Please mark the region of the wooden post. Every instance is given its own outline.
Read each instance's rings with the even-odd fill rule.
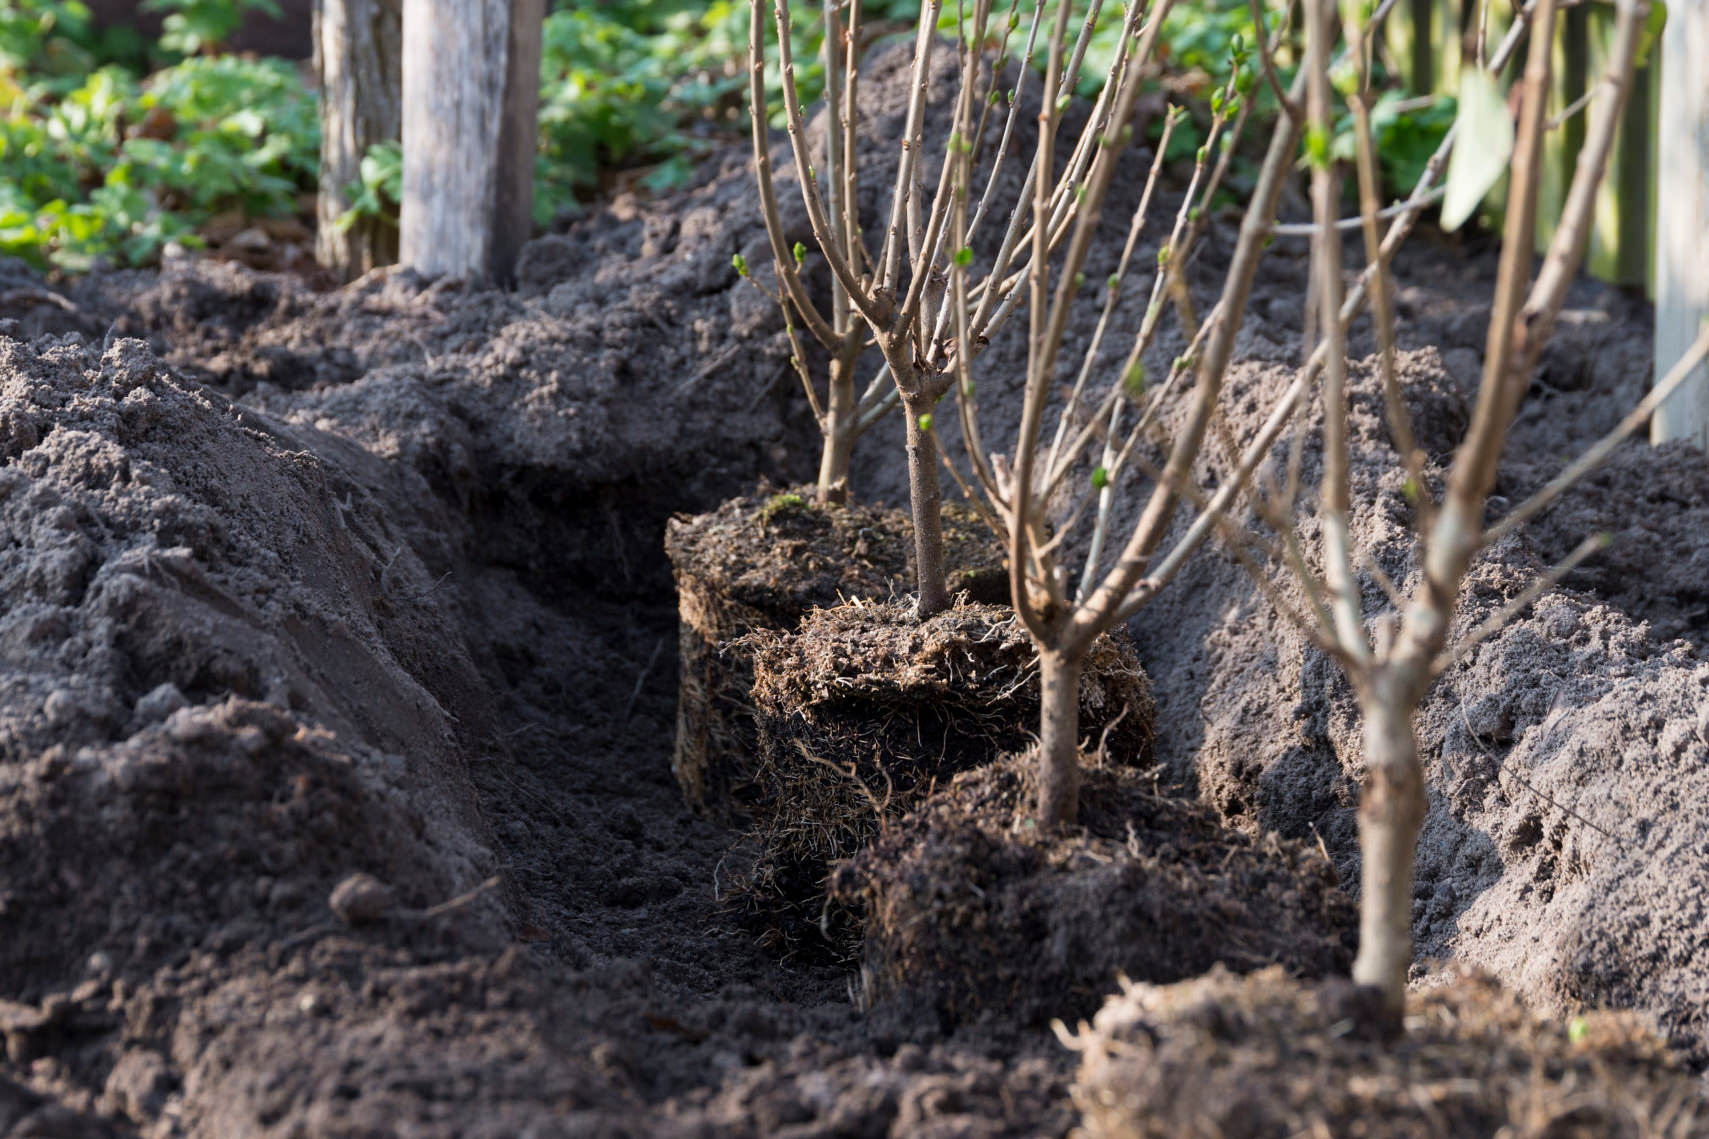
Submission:
[[[400,221],[401,263],[423,273],[509,283],[518,253],[531,232],[544,0],[404,0],[403,57],[403,196]]]
[[[1661,377],[1679,360],[1698,335],[1700,322],[1709,316],[1709,209],[1709,87],[1704,70],[1709,64],[1709,6],[1699,2],[1671,2],[1661,45],[1661,94],[1657,139],[1659,178],[1655,232],[1656,297],[1655,376]],[[1651,436],[1654,443],[1685,439],[1709,448],[1709,369],[1702,368],[1664,403],[1652,417]]]
[[[316,260],[347,280],[397,259],[398,235],[395,226],[379,218],[366,218],[341,233],[336,224],[350,206],[345,189],[360,178],[360,161],[371,145],[398,140],[401,131],[400,78],[402,39],[399,0],[317,0],[313,30],[315,64],[321,83],[321,144],[316,243]]]

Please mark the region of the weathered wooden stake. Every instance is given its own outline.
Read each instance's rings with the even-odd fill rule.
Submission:
[[[314,21],[314,55],[322,89],[321,116],[322,136],[317,207],[316,260],[347,280],[398,259],[397,227],[381,219],[368,217],[341,233],[336,225],[350,205],[345,189],[359,179],[361,159],[372,144],[398,140],[401,128],[401,64],[402,42],[400,0],[317,0]]]
[[[1700,324],[1709,313],[1709,168],[1709,86],[1703,71],[1709,56],[1709,5],[1699,2],[1670,3],[1661,48],[1661,85],[1658,139],[1659,177],[1655,234],[1656,295],[1655,376],[1665,375],[1696,339]],[[1697,374],[1663,403],[1651,420],[1651,438],[1655,444],[1683,438],[1709,448],[1709,367],[1700,367]]]
[[[403,196],[400,221],[401,263],[424,273],[508,283],[513,276],[517,256],[531,229],[544,0],[404,0],[403,59]]]

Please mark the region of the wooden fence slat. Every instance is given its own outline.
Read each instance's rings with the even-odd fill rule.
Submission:
[[[1709,154],[1709,5],[1699,0],[1675,0],[1669,6],[1668,23],[1662,37],[1657,149],[1659,153],[1655,265],[1656,332],[1655,365],[1658,378],[1680,360],[1697,336],[1700,323],[1709,313],[1709,181],[1705,176],[1705,159]],[[1656,443],[1685,438],[1709,448],[1709,369],[1699,367],[1698,374],[1664,403],[1652,418],[1651,436]]]
[[[544,0],[405,0],[403,27],[403,196],[400,220],[400,262],[427,275],[449,274],[470,279],[509,280],[520,248],[531,234]]]

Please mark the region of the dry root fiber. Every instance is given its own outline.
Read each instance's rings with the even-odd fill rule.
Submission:
[[[920,801],[937,783],[1025,746],[1037,725],[1039,706],[1036,651],[1009,609],[968,602],[921,623],[906,601],[851,604],[812,613],[795,633],[756,635],[754,696],[760,737],[757,784],[762,795],[754,811],[757,858],[738,895],[767,941],[782,951],[829,948],[834,956],[852,956],[859,927],[840,912],[825,913],[825,880],[832,862],[852,855],[878,831],[881,819],[899,816]],[[1100,637],[1088,657],[1080,688],[1082,733],[1118,763],[1137,764],[1149,761],[1155,712],[1150,687],[1129,645]]]
[[[1085,1139],[1276,1139],[1298,1135],[1375,1139],[1680,1139],[1709,1133],[1709,1114],[1695,1084],[1648,1028],[1627,1014],[1592,1014],[1566,1021],[1541,1020],[1490,977],[1457,969],[1409,996],[1405,1034],[1381,1040],[1375,1007],[1347,982],[1300,983],[1273,969],[1240,979],[1220,970],[1203,978],[1172,986],[1130,985],[1107,1001],[1090,1028],[1082,1026],[1075,1044],[1083,1058],[1074,1093]]]
[[[667,526],[664,545],[673,565],[679,600],[680,695],[673,769],[689,801],[727,819],[750,807],[755,734],[750,694],[753,678],[752,653],[739,639],[758,630],[792,630],[809,610],[856,598],[883,599],[909,591],[912,580],[912,531],[906,513],[867,507],[813,503],[810,488],[738,498],[705,515],[674,518]],[[980,521],[964,508],[946,507],[944,520],[952,589],[986,601],[1007,598],[1007,578],[999,549]]]
[[[1027,1024],[1090,1015],[1120,975],[1163,981],[1195,976],[1221,962],[1244,972],[1278,963],[1295,974],[1322,975],[1349,968],[1356,924],[1352,904],[1336,883],[1333,869],[1316,846],[1229,830],[1207,806],[1160,793],[1151,774],[1103,765],[1088,769],[1081,791],[1080,826],[1067,835],[1043,836],[1032,823],[1034,774],[1030,756],[1022,754],[961,776],[871,843],[833,878],[833,895],[866,911],[865,973],[873,998],[933,1011],[946,1024],[967,1022],[989,1012]]]

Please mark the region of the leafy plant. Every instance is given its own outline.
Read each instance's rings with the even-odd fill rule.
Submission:
[[[169,241],[195,243],[195,231],[219,213],[234,209],[256,217],[293,214],[299,193],[313,186],[317,171],[319,126],[313,99],[290,64],[281,61],[196,56],[141,81],[124,67],[102,67],[68,90],[41,80],[18,86],[0,120],[0,250],[36,264],[83,270],[100,256],[115,256],[126,264],[146,263]]]
[[[166,50],[186,57],[217,49],[240,27],[250,12],[260,12],[275,19],[283,18],[283,13],[274,0],[143,0],[142,10],[166,13],[159,45]]]

